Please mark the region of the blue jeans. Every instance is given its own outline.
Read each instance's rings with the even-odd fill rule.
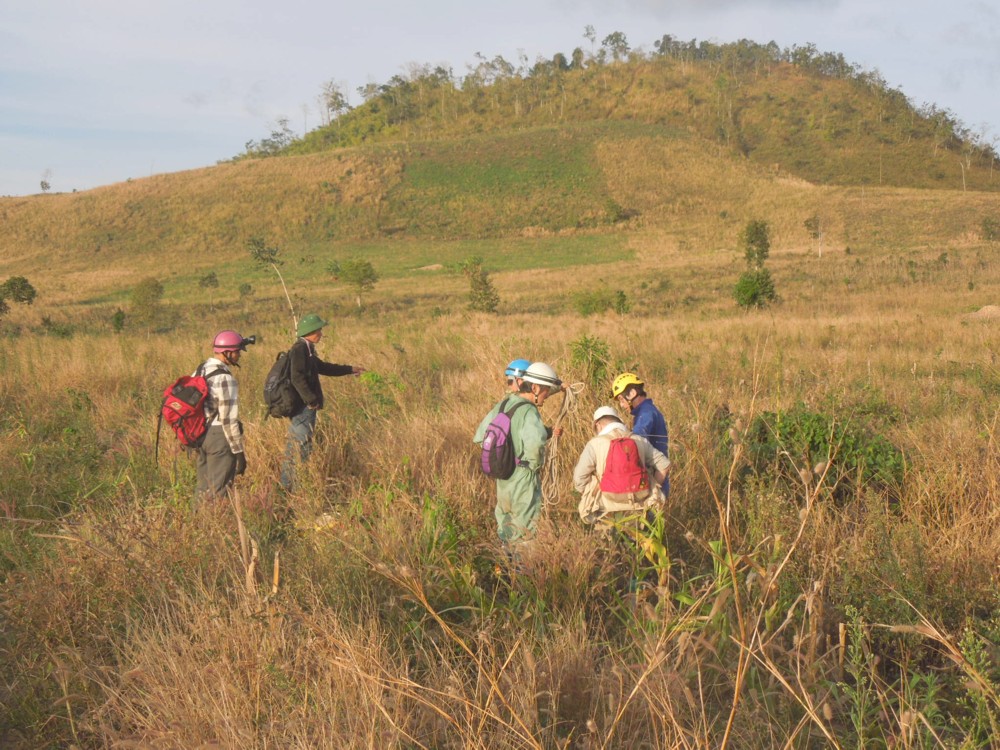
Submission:
[[[280,482],[285,489],[291,491],[294,485],[296,462],[307,462],[312,450],[312,440],[315,429],[317,410],[305,407],[301,411],[291,417],[287,435],[285,458],[282,466]]]

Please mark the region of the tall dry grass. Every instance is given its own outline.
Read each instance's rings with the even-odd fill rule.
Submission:
[[[329,360],[365,365],[367,377],[328,379],[315,453],[292,497],[276,490],[285,424],[264,418],[257,394],[273,356],[286,342],[286,313],[274,304],[243,311],[231,304],[166,334],[86,332],[86,314],[71,340],[43,335],[40,320],[53,309],[14,310],[9,322],[22,328],[0,348],[0,575],[2,742],[5,746],[559,747],[654,748],[977,745],[996,714],[997,476],[995,322],[965,315],[997,297],[997,265],[985,248],[956,242],[885,253],[814,250],[782,243],[769,261],[783,302],[770,312],[746,314],[734,310],[728,291],[739,269],[734,251],[703,252],[693,265],[675,235],[635,236],[638,263],[617,265],[601,280],[571,268],[497,274],[506,312],[500,317],[447,312],[421,279],[389,280],[369,300],[370,310],[338,316],[321,350]],[[612,368],[636,366],[670,423],[673,471],[663,548],[643,563],[661,577],[643,578],[634,549],[600,540],[577,523],[568,478],[589,432],[588,415],[608,394],[571,356],[572,344],[585,335],[608,342]],[[501,367],[517,355],[550,361],[567,381],[583,384],[556,451],[555,485],[538,540],[517,569],[510,568],[494,537],[492,487],[476,473],[471,432],[502,391]],[[155,413],[163,386],[207,356],[207,342],[228,319],[263,336],[239,369],[250,469],[238,484],[237,503],[192,508],[193,466],[166,434],[159,465],[151,459]],[[779,476],[749,472],[741,441],[755,415],[801,403],[845,422],[869,421],[908,455],[905,485],[897,498],[866,487],[839,505],[826,490],[824,472],[788,455]],[[598,280],[628,290],[634,313],[583,318],[567,311],[571,293]],[[390,300],[423,289],[430,296],[401,311]],[[560,403],[554,399],[542,412],[551,425]]]

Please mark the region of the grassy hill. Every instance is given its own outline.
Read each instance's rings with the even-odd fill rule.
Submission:
[[[496,133],[542,126],[614,121],[670,127],[695,134],[729,153],[737,154],[767,170],[781,170],[814,183],[996,190],[1000,184],[994,172],[997,152],[948,113],[928,104],[916,108],[900,91],[889,87],[877,73],[862,71],[834,53],[819,53],[812,47],[785,49],[743,41],[725,45],[682,43],[665,36],[654,54],[631,53],[627,61],[599,57],[569,65],[562,56],[518,71],[501,58],[483,62],[460,80],[441,69],[419,69],[366,92],[366,102],[353,110],[339,112],[329,126],[318,129],[277,152],[304,153],[364,142],[409,141],[462,137],[469,133]]]

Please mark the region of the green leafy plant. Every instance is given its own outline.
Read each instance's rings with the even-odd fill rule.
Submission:
[[[611,363],[611,357],[609,343],[598,337],[593,337],[586,334],[570,343],[571,357],[571,363],[573,367],[583,370],[586,380],[592,387],[599,389],[608,379],[608,373]]]
[[[483,266],[483,259],[479,257],[470,257],[461,264],[461,270],[470,281],[469,306],[474,311],[495,313],[499,305],[499,295],[489,277],[489,273]]]
[[[777,467],[779,474],[797,483],[803,480],[800,472],[827,473],[825,483],[836,497],[844,497],[866,484],[873,484],[897,494],[903,483],[905,462],[902,451],[885,438],[862,425],[810,410],[802,403],[787,411],[765,412],[755,418],[748,429],[745,441],[747,453],[755,470],[759,473],[773,472]]]
[[[601,313],[610,309],[623,316],[631,310],[631,305],[625,292],[621,290],[600,289],[591,291],[583,291],[576,293],[573,297],[573,307],[581,316],[588,316]]]
[[[744,308],[761,308],[766,307],[777,299],[774,283],[769,271],[765,268],[746,271],[740,276],[734,289],[734,298],[739,305]]]
[[[838,687],[849,700],[849,714],[856,747],[860,749],[866,747],[866,739],[878,725],[879,702],[873,678],[875,665],[873,656],[868,646],[865,624],[859,612],[853,606],[847,606],[846,613],[848,620],[848,642],[846,670],[851,680],[838,683]]]
[[[124,328],[126,320],[126,314],[121,308],[117,308],[111,319],[112,330],[116,333],[121,333]]]

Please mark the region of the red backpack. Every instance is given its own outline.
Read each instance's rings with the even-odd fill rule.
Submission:
[[[164,420],[172,428],[181,444],[189,448],[198,448],[204,440],[207,428],[204,405],[209,393],[208,379],[225,371],[220,368],[203,376],[201,366],[193,376],[182,376],[165,388],[158,422],[155,454],[158,459],[158,451],[160,428]]]
[[[600,481],[600,488],[606,499],[621,502],[635,502],[647,499],[651,493],[650,483],[648,473],[642,462],[636,442],[629,436],[611,438],[604,471]]]

